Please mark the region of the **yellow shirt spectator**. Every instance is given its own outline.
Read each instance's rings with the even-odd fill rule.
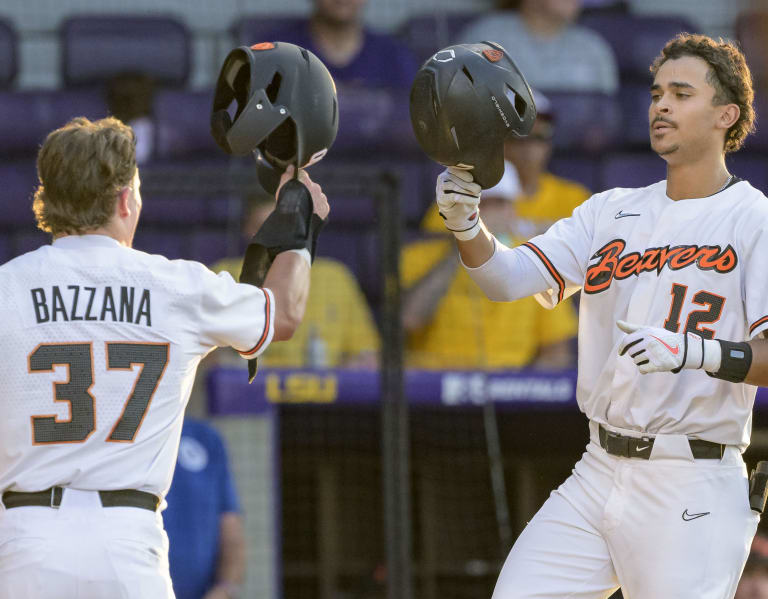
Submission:
[[[441,299],[429,324],[410,333],[408,337],[406,363],[412,367],[432,369],[448,368],[463,369],[497,369],[522,367],[532,363],[542,346],[567,340],[575,335],[577,328],[576,314],[570,304],[559,306],[554,310],[545,310],[531,297],[509,303],[491,302],[470,278],[464,269],[459,265],[447,291]],[[448,256],[455,254],[453,239],[438,239],[412,243],[404,249],[401,267],[403,285],[406,290]]]
[[[365,298],[356,280],[345,265],[331,258],[316,257],[311,270],[310,291],[304,319],[290,340],[271,345],[260,359],[260,366],[292,368],[314,366],[331,368],[344,366],[374,367],[379,346],[379,337]],[[211,267],[215,272],[228,271],[237,281],[242,267],[242,259],[225,259]]]

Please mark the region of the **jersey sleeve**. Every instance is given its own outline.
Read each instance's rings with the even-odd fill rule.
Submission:
[[[762,335],[764,331],[768,330],[768,278],[765,274],[768,270],[768,207],[763,208],[747,220],[742,231],[742,251],[740,255],[744,256],[742,268],[742,285],[745,315],[748,328],[748,338],[754,338]]]
[[[591,198],[576,208],[571,216],[557,221],[544,233],[519,246],[532,257],[540,272],[550,284],[550,289],[534,296],[539,303],[546,308],[552,308],[580,289],[585,278],[594,234],[596,204],[599,200],[600,195]]]
[[[198,274],[202,288],[196,315],[196,322],[199,329],[200,340],[203,345],[214,347],[232,347],[244,357],[249,359],[260,355],[268,346],[274,336],[274,298],[271,291],[247,284],[236,283],[229,273],[225,272],[215,274],[203,266]]]

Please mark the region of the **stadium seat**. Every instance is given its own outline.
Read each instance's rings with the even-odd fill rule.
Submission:
[[[618,12],[599,12],[584,15],[580,21],[581,24],[593,29],[603,36],[613,49],[616,56],[622,81],[632,81],[649,82],[651,78],[649,67],[667,41],[681,32],[695,32],[693,25],[684,18],[675,16],[641,16]]]
[[[188,234],[182,233],[165,229],[156,229],[139,226],[136,233],[133,246],[137,249],[152,254],[159,254],[164,256],[169,259],[190,258],[190,253],[188,247]]]
[[[768,195],[768,155],[752,153],[747,151],[741,151],[731,155],[727,155],[726,161],[730,172],[735,175],[748,181],[752,186]]]
[[[560,92],[546,94],[552,104],[553,111],[557,118],[554,140],[554,148],[559,151],[569,150],[590,153],[598,153],[612,147],[617,141],[621,132],[621,110],[617,99],[610,95],[593,93],[573,93]]]
[[[601,166],[601,189],[610,189],[616,187],[623,187],[627,188],[644,187],[666,178],[666,163],[654,153],[649,152],[625,153],[615,153],[604,160]]]
[[[318,239],[318,255],[333,258],[345,264],[356,278],[370,303],[375,304],[380,295],[379,245],[376,230],[356,230],[329,226]]]
[[[219,229],[210,229],[195,231],[190,235],[189,257],[194,260],[198,261],[209,266],[226,257],[240,255],[239,236],[236,230],[234,236],[226,229],[223,228]]]
[[[621,105],[623,122],[622,133],[620,137],[621,147],[628,149],[647,149],[650,144],[649,121],[650,93],[648,84],[628,82],[621,86],[619,93],[619,100]]]
[[[748,136],[745,142],[745,149],[751,151],[768,152],[768,126],[764,120],[768,112],[768,93],[760,88],[763,86],[758,85],[755,94],[754,107],[757,117],[756,129],[754,133]]]
[[[417,15],[407,20],[403,25],[398,35],[410,48],[417,60],[424,62],[441,48],[457,42],[459,33],[474,19],[478,16],[477,12],[466,13],[468,12],[447,13],[443,11],[435,11],[434,13]]]
[[[209,116],[213,100],[212,91],[189,91],[167,90],[158,92],[154,102],[155,134],[155,158],[164,161],[176,161],[189,159],[226,160],[229,156],[218,147],[210,133]]]
[[[292,29],[306,23],[307,19],[303,17],[297,17],[294,15],[288,15],[284,16],[273,16],[269,17],[261,16],[255,16],[238,19],[230,29],[238,45],[251,45],[265,41],[280,41],[275,39],[272,32],[278,31],[288,28]]]
[[[32,211],[32,197],[37,183],[34,161],[23,161],[14,163],[0,162],[0,180],[2,184],[2,210],[0,210],[0,229],[29,230],[35,230],[35,220]]]
[[[17,49],[18,39],[15,30],[9,21],[0,18],[0,88],[5,88],[10,87],[14,80],[18,69],[18,57]]]
[[[601,191],[599,176],[599,166],[597,160],[590,158],[574,157],[566,155],[555,155],[550,162],[549,169],[550,172],[561,177],[580,183],[593,193]]]
[[[14,236],[14,255],[20,255],[37,249],[44,245],[47,245],[51,243],[51,237],[50,235],[39,230],[31,230],[19,233]]]
[[[0,113],[3,117],[0,121],[0,139],[4,140],[0,148],[0,156],[8,157],[19,156],[34,156],[39,146],[50,131],[63,125],[75,116],[85,116],[92,119],[107,117],[107,108],[103,95],[97,92],[96,91],[46,91],[0,92]]]
[[[91,85],[102,83],[117,74],[125,72],[139,72],[147,74],[162,85],[181,86],[187,82],[190,70],[191,44],[189,32],[183,24],[173,17],[117,15],[99,16],[74,16],[64,21],[60,29],[60,37],[62,52],[62,78],[65,86]]]
[[[11,238],[9,233],[4,233],[0,232],[0,265],[5,263],[15,256],[12,247]]]
[[[144,194],[141,218],[143,223],[151,225],[170,225],[174,224],[185,225],[192,225],[204,222],[206,213],[205,198],[199,196],[187,197],[160,195],[155,196]]]
[[[768,12],[750,12],[742,12],[738,17],[734,26],[736,37],[741,45],[754,79],[761,82],[768,79]]]

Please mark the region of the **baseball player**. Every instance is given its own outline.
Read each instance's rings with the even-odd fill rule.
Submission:
[[[231,346],[250,359],[261,354],[271,342],[290,338],[304,314],[316,237],[329,211],[327,197],[305,172],[288,165],[279,180],[276,209],[253,238],[244,262],[244,272],[267,268],[263,286],[235,282],[229,274],[216,275],[200,264],[150,255],[131,248],[142,205],[133,131],[113,117],[94,122],[80,117],[48,135],[38,154],[39,184],[33,206],[39,227],[53,235],[53,244],[21,256],[0,267],[0,434],[0,599],[173,598],[168,566],[168,544],[160,515],[176,461],[184,411],[199,361],[216,346]],[[258,114],[258,129],[247,119],[258,111],[248,110],[232,124],[241,145],[261,143],[286,118],[302,110],[300,93],[294,100]],[[329,148],[336,133],[335,114],[315,123],[309,151],[319,142]],[[254,78],[228,76],[231,86],[251,85],[236,91],[241,102],[261,102],[262,92]],[[302,87],[301,65],[316,64],[297,49],[287,49],[296,68],[286,74],[281,85]],[[326,70],[327,84],[316,89],[318,104],[336,102],[332,81]],[[245,47],[234,70],[249,69],[257,62]],[[287,154],[291,164],[306,165],[305,159]],[[306,131],[296,126],[293,140],[301,140]]]
[[[724,155],[739,148],[754,124],[752,81],[743,56],[733,44],[699,35],[683,34],[667,43],[653,65],[649,104],[650,139],[653,150],[667,162],[667,179],[641,189],[618,188],[596,194],[545,233],[516,248],[505,247],[489,233],[478,216],[481,185],[473,181],[474,165],[466,161],[438,176],[437,201],[447,227],[455,233],[464,267],[491,300],[509,301],[532,294],[548,309],[581,288],[577,399],[589,420],[590,442],[570,477],[553,493],[518,538],[498,578],[493,599],[548,598],[605,599],[620,586],[626,599],[721,599],[733,597],[760,516],[749,508],[747,475],[741,455],[749,443],[755,386],[768,384],[768,262],[768,201],[762,193],[728,172]],[[538,440],[543,445],[558,432],[542,425]]]

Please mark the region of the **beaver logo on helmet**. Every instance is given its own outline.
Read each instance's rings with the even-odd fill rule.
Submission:
[[[503,143],[507,135],[525,136],[530,132],[537,114],[531,91],[523,75],[503,47],[492,42],[449,46],[438,51],[421,67],[412,85],[410,97],[410,113],[413,130],[421,148],[430,158],[445,166],[465,165],[471,168],[474,180],[484,189],[492,187],[500,180],[504,170]]]
[[[240,155],[253,154],[257,162],[257,173],[262,187],[269,193],[275,193],[281,175],[288,166],[304,167],[322,158],[334,142],[338,128],[338,108],[335,84],[326,67],[312,52],[298,46],[283,42],[264,42],[249,46],[241,46],[231,51],[224,61],[217,81],[211,117],[211,132],[218,145],[229,154]],[[229,110],[233,104],[237,104],[232,117]]]

